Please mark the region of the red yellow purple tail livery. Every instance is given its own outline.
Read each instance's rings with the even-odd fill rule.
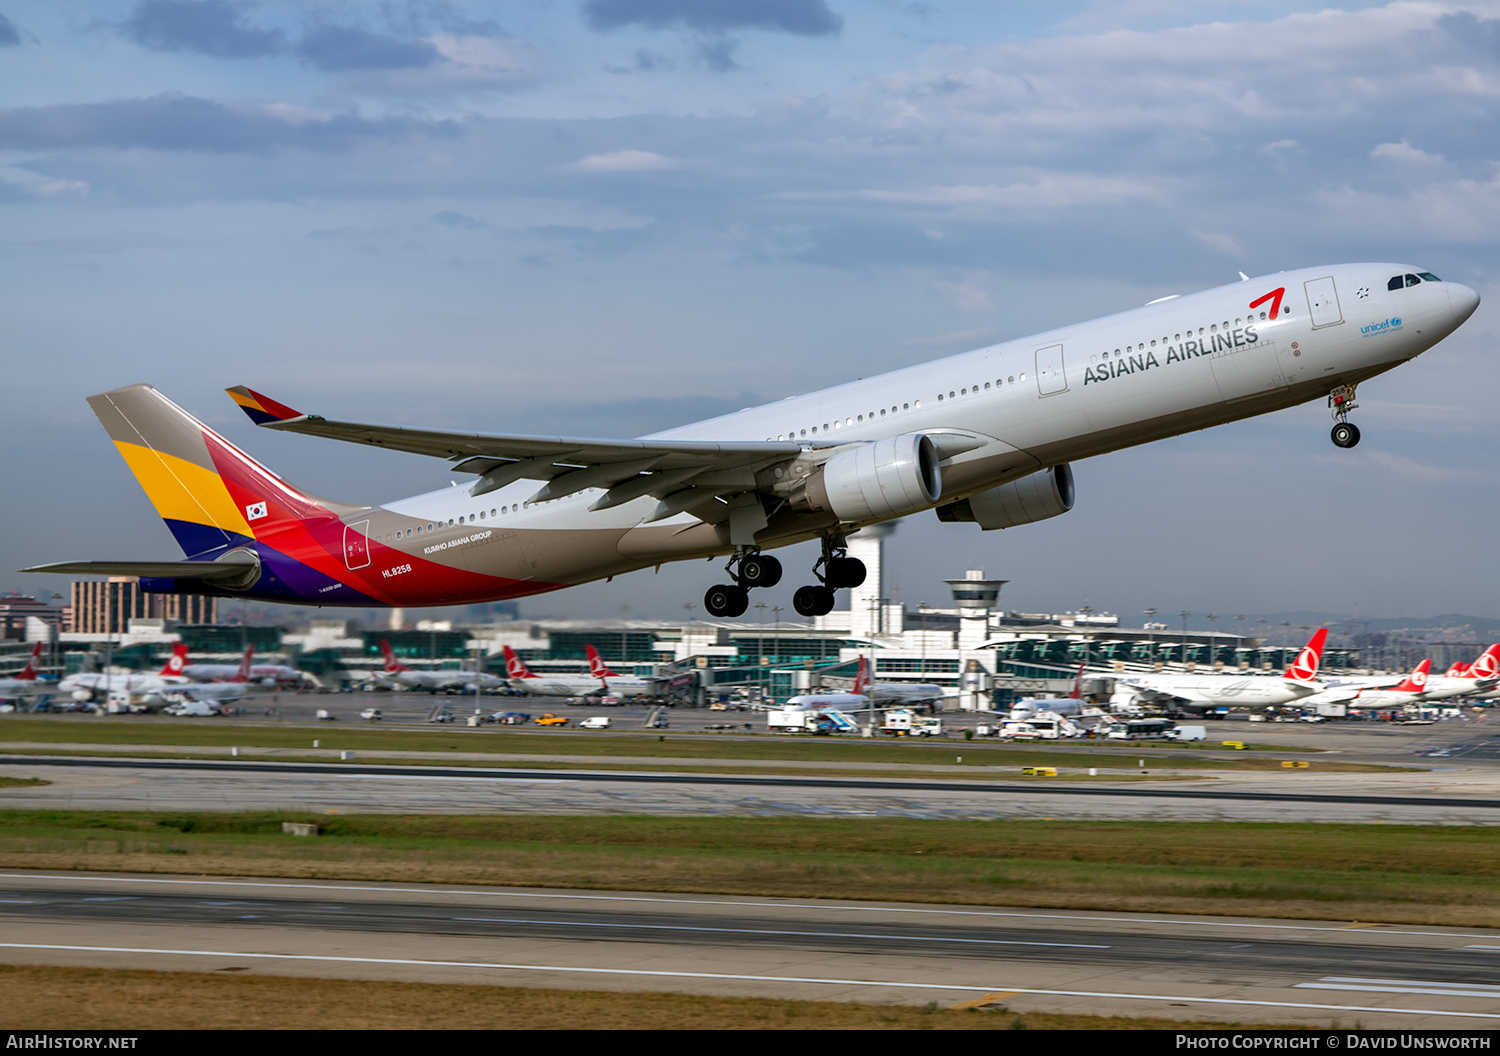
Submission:
[[[434,591],[447,602],[514,596],[512,581],[404,553],[373,537],[371,523],[383,523],[388,541],[418,536],[411,518],[396,518],[378,507],[350,505],[320,498],[283,480],[148,385],[135,385],[89,398],[89,403],[188,560],[177,562],[88,562],[49,566],[45,570],[139,575],[143,591],[243,595],[284,602],[368,606],[432,604]],[[230,393],[250,415],[270,421],[299,416],[295,411],[246,389]],[[423,530],[430,536],[436,527],[428,522]]]

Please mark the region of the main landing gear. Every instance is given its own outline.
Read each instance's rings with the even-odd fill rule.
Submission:
[[[1331,437],[1334,444],[1341,448],[1352,448],[1359,443],[1361,434],[1357,426],[1347,421],[1348,413],[1356,408],[1355,391],[1352,386],[1339,386],[1330,393],[1327,401],[1336,422],[1331,431]]]
[[[741,548],[729,561],[725,568],[733,582],[714,586],[704,595],[704,608],[712,617],[733,618],[743,615],[749,607],[748,592],[750,588],[775,586],[782,578],[782,565],[776,558],[751,548]],[[858,588],[866,579],[866,568],[860,560],[848,557],[842,538],[824,538],[822,555],[812,570],[820,583],[799,588],[793,597],[793,607],[800,615],[808,617],[826,615],[834,606],[836,590]]]
[[[747,547],[732,556],[726,568],[733,582],[712,587],[705,593],[704,606],[709,615],[724,618],[736,618],[748,609],[748,588],[776,586],[782,576],[782,566],[778,559]]]
[[[836,589],[859,587],[865,580],[866,568],[860,560],[848,557],[841,537],[836,539],[825,537],[823,541],[823,553],[813,570],[821,585],[810,585],[799,588],[794,595],[793,607],[800,615],[810,617],[826,615],[833,609]]]

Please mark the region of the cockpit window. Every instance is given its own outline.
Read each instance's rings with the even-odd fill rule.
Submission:
[[[1419,274],[1419,276],[1422,280],[1432,282],[1439,282],[1443,280],[1431,273],[1424,272]]]
[[[1405,275],[1405,283],[1407,287],[1416,286],[1421,280],[1415,275],[1409,273]]]
[[[1388,283],[1388,290],[1394,291],[1403,288],[1404,283],[1402,275],[1396,275],[1391,278]]]

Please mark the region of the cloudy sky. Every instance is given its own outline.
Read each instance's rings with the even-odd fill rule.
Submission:
[[[1159,0],[931,4],[885,0],[516,0],[509,3],[142,0],[67,5],[0,0],[0,347],[7,430],[0,470],[0,569],[74,558],[173,558],[174,546],[83,401],[89,393],[147,380],[300,485],[345,501],[383,501],[447,483],[444,463],[253,430],[221,392],[240,382],[328,416],[499,431],[635,435],[820,387],[1278,269],[1357,260],[1405,261],[1475,287],[1487,300],[1460,332],[1422,358],[1361,387],[1361,447],[1333,449],[1326,409],[1317,404],[1077,464],[1078,507],[1060,519],[998,533],[910,517],[888,545],[889,583],[908,602],[945,600],[940,580],[976,566],[1009,580],[1009,608],[1257,612],[1309,609],[1367,616],[1496,611],[1496,280],[1500,273],[1500,6],[1493,3],[1302,4]],[[523,602],[525,615],[673,615],[719,577],[697,562]],[[786,584],[764,600],[785,606],[814,555],[793,549]],[[4,574],[0,589],[65,590],[64,579]]]

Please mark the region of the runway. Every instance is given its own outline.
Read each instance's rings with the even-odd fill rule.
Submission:
[[[0,775],[43,777],[52,785],[2,790],[0,802],[37,808],[79,809],[212,810],[282,809],[321,812],[721,815],[726,816],[884,816],[938,818],[1056,818],[1283,821],[1294,806],[1298,820],[1440,824],[1500,824],[1497,782],[1488,774],[1468,785],[1461,774],[1440,779],[1430,774],[1335,774],[1296,776],[1248,773],[1151,784],[1075,785],[758,775],[297,763],[0,756]]]
[[[1451,1029],[1500,1026],[1500,943],[1483,930],[959,906],[419,885],[9,871],[0,875],[1,962],[34,963],[636,991],[656,991],[946,1005],[986,998],[1014,1009],[1328,1025]]]

